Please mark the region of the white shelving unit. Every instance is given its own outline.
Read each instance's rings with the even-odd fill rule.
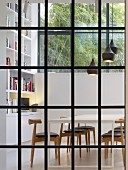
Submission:
[[[18,31],[16,30],[7,30],[6,33],[6,65],[13,66],[18,66]],[[8,69],[6,75],[6,93],[7,105],[17,105],[16,100],[17,102],[18,94],[18,70],[16,69]],[[21,65],[24,66],[29,66],[33,65],[31,63],[32,58],[31,57],[31,30],[22,30],[21,37]],[[21,95],[35,95],[34,88],[34,73],[31,72],[31,70],[21,70]],[[11,27],[10,26],[14,27],[18,26],[18,5],[15,3],[7,3],[6,6],[6,19],[7,27]],[[26,16],[22,11],[22,26],[26,27],[31,26],[32,21],[31,18],[31,5],[29,5]],[[24,85],[26,81],[27,82],[26,88],[26,90]],[[31,84],[31,89],[30,86],[30,82]]]

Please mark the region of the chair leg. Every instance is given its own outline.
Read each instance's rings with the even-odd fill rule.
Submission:
[[[69,146],[69,135],[67,138],[67,146]],[[67,154],[68,152],[68,147],[67,149]]]
[[[112,139],[111,141],[111,146],[112,144]],[[111,154],[112,152],[112,147],[111,149]]]
[[[55,157],[57,160],[57,148],[55,148]],[[54,141],[55,146],[56,145],[56,141]]]
[[[95,134],[95,130],[94,128],[93,132],[94,144],[95,146],[96,144],[96,139]]]
[[[60,148],[56,149],[58,150],[58,162],[60,166]],[[56,143],[56,145],[57,143],[59,147],[60,145],[60,141],[59,136]]]
[[[105,161],[107,158],[107,148],[105,148],[104,155],[105,153],[104,157],[105,155]],[[105,145],[107,145],[107,142],[105,142]]]
[[[126,149],[122,148],[122,156],[124,165],[125,167],[125,150]]]
[[[88,145],[90,145],[90,130],[88,130]],[[90,151],[90,148],[87,149]]]
[[[70,146],[72,145],[72,137],[70,137]],[[70,150],[70,149],[69,147],[69,152]]]
[[[31,168],[33,165],[34,152],[35,148],[31,148],[31,161],[30,159],[31,163]]]
[[[78,136],[79,140],[79,144],[81,147],[81,135]],[[79,148],[80,157],[81,159],[81,148]]]
[[[86,145],[88,145],[88,140],[87,135],[88,137],[87,132],[85,132],[85,137]],[[88,148],[86,148],[86,149],[88,153]]]
[[[60,166],[60,148],[58,148],[58,162]]]

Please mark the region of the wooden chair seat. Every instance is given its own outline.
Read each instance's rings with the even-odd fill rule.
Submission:
[[[102,138],[106,138],[107,137],[112,138],[112,131],[110,131],[102,135]],[[118,131],[114,131],[114,138],[117,137],[121,137],[121,133]]]
[[[40,138],[45,137],[45,133],[43,132],[39,133],[38,134],[37,132],[36,137]],[[57,133],[51,132],[50,133],[50,137],[55,137],[59,136]]]
[[[81,133],[85,131],[82,129],[76,129],[75,127],[74,132],[75,133]],[[68,129],[63,131],[63,132],[67,133],[71,133],[72,131],[72,129]]]
[[[91,126],[78,126],[80,127],[75,127],[75,129],[84,129],[88,130],[89,128],[90,131],[95,129],[95,127]]]

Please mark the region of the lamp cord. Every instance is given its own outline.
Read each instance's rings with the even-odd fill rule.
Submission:
[[[112,4],[112,28],[113,26],[113,2]],[[112,30],[112,40],[113,38],[113,28]]]

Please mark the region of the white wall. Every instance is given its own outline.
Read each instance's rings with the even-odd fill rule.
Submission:
[[[48,104],[54,106],[69,106],[71,103],[71,89],[70,74],[68,73],[49,73],[48,76]],[[76,73],[75,76],[75,105],[80,106],[80,105],[85,106],[99,105],[98,104],[98,76],[89,76],[88,74],[84,73]],[[106,106],[107,105],[124,105],[124,74],[123,72],[119,72],[117,73],[103,73],[102,76],[102,105]],[[35,77],[36,81],[35,82],[36,88],[35,86],[36,94],[36,101],[39,105],[43,105],[44,103],[44,74],[42,73],[37,73]],[[69,109],[68,110],[64,109],[64,110],[60,109],[58,110],[49,110],[49,119],[53,119],[58,118],[65,116],[70,116],[71,113]],[[116,120],[116,116],[121,116],[125,113],[123,109],[104,109],[106,110],[102,110],[102,115],[107,114],[112,115],[110,114],[115,114],[115,118]],[[95,109],[82,109],[84,110],[77,109],[75,112],[76,115],[83,114],[91,114],[95,116],[98,116],[98,111]],[[107,131],[111,129],[111,126],[108,124],[102,124],[102,133]],[[60,132],[59,131],[59,125],[54,126],[53,124],[52,129],[54,131]],[[96,133],[98,137],[97,127],[97,124],[93,124],[96,128]]]

